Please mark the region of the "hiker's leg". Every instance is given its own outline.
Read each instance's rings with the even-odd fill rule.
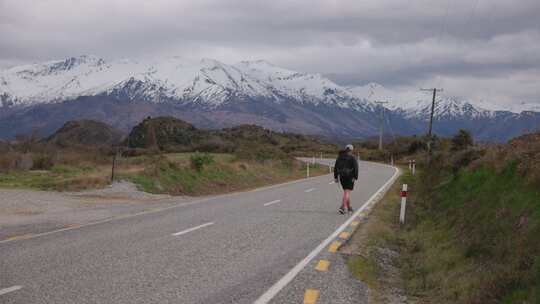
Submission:
[[[347,190],[348,194],[347,195],[347,208],[350,208],[350,198],[351,190]]]
[[[343,208],[348,208],[350,201],[350,190],[346,189],[344,189],[344,193],[343,200],[342,204]]]

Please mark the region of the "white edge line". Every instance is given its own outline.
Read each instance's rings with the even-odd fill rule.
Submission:
[[[254,304],[265,304],[272,300],[287,284],[291,282],[300,271],[304,268],[335,238],[366,208],[373,202],[379,199],[379,195],[386,192],[388,189],[394,182],[397,178],[400,172],[398,168],[392,167],[395,171],[393,176],[375,193],[365,202],[363,206],[356,211],[352,216],[326,239],[301,261],[295,266],[283,277],[278,281],[254,302]]]
[[[264,204],[263,206],[267,206],[277,203],[281,202],[281,200],[275,200]]]
[[[16,291],[22,288],[22,286],[13,286],[8,288],[2,289],[0,289],[0,295],[3,295],[11,292]]]
[[[174,236],[179,236],[205,227],[210,226],[214,224],[213,222],[210,222],[197,226],[172,234]]]
[[[315,188],[311,188],[306,190],[303,192],[309,193],[307,192],[311,192],[317,189]]]
[[[329,185],[331,185],[335,183],[334,181],[330,182],[329,181]]]

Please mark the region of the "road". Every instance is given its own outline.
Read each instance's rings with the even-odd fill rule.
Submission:
[[[294,278],[291,269],[303,270],[300,264],[324,242],[349,218],[337,213],[340,192],[331,175],[326,175],[290,183],[244,192],[223,195],[118,219],[24,239],[0,243],[0,303],[208,303],[264,303],[269,302],[290,303],[282,289]],[[394,176],[395,168],[361,161],[359,180],[352,197],[352,203],[357,209]]]

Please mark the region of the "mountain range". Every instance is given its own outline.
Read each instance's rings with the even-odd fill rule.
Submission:
[[[0,71],[0,138],[10,139],[19,134],[35,132],[46,136],[70,120],[91,119],[103,121],[125,132],[148,116],[175,116],[202,128],[221,128],[244,124],[256,124],[273,130],[309,134],[315,134],[338,138],[356,138],[377,135],[380,122],[380,115],[383,110],[386,133],[408,135],[425,133],[432,97],[421,92],[397,92],[374,83],[363,86],[349,87],[339,85],[319,74],[302,73],[279,67],[265,61],[244,61],[230,65],[212,59],[192,60],[176,57],[140,61],[127,59],[110,62],[95,56],[84,55],[67,59],[14,67]],[[540,121],[540,106],[531,104],[507,110],[485,102],[478,103],[444,95],[437,100],[434,128],[435,134],[450,135],[460,128],[468,128],[476,138],[483,140],[503,141],[522,133],[538,129]],[[383,99],[390,101],[383,109],[374,102]]]

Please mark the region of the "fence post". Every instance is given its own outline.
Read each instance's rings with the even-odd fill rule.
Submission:
[[[306,163],[306,170],[307,168],[306,174],[306,178],[309,178],[310,176],[309,167],[309,163]]]
[[[329,171],[329,173],[332,173],[332,166],[330,165],[328,165]]]
[[[405,222],[406,204],[407,194],[408,188],[407,184],[403,184],[402,189],[400,196],[401,196],[401,200],[400,219],[400,224],[404,224]]]
[[[408,160],[409,170],[412,171],[412,160]]]
[[[412,160],[412,175],[415,175],[416,168],[416,164],[415,160]]]
[[[391,166],[394,166],[394,162],[393,153],[391,156]]]

